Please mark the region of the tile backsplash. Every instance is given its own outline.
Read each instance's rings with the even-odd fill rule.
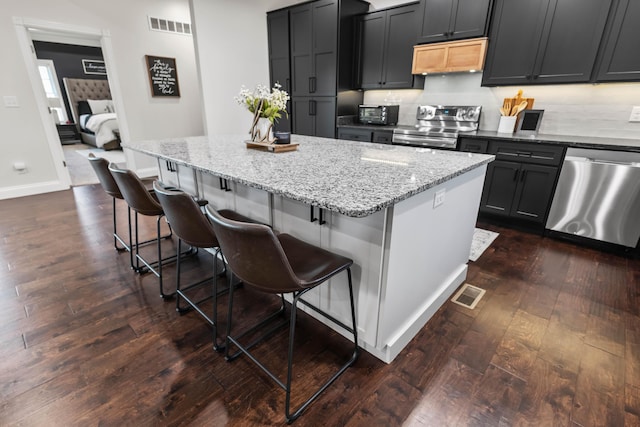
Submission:
[[[546,134],[572,135],[640,139],[640,123],[633,123],[628,121],[633,106],[640,105],[640,83],[566,84],[562,85],[485,87],[481,86],[482,73],[458,73],[426,76],[424,90],[365,91],[364,102],[368,104],[400,104],[399,124],[414,125],[417,106],[424,104],[459,105],[482,105],[481,130],[497,130],[500,115],[499,110],[505,97],[514,97],[518,89],[522,89],[524,97],[535,98],[534,108],[545,110],[539,132]]]

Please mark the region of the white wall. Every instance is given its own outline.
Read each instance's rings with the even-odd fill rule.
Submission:
[[[423,104],[460,105],[483,105],[480,128],[484,130],[497,130],[500,113],[499,109],[505,97],[514,97],[518,89],[523,89],[523,96],[535,98],[534,109],[545,109],[539,133],[550,134],[588,136],[640,139],[640,123],[628,123],[632,105],[640,105],[640,83],[574,84],[533,86],[481,87],[482,73],[460,73],[454,74],[426,76],[424,90],[370,91],[365,92],[365,103],[400,103],[400,124],[414,124],[417,106]]]
[[[18,46],[17,34],[13,24],[13,17],[105,30],[110,33],[114,54],[111,66],[115,67],[120,85],[122,111],[117,113],[126,115],[127,131],[123,134],[133,140],[203,134],[201,110],[202,100],[197,78],[197,71],[192,37],[148,30],[147,15],[190,22],[189,0],[112,0],[105,2],[94,0],[79,3],[73,0],[31,0],[24,2],[3,2],[0,12],[0,52],[4,65],[0,69],[0,123],[4,135],[0,142],[0,199],[7,194],[14,194],[13,190],[28,187],[37,192],[38,186],[58,180],[46,140],[45,130],[40,121],[33,89],[27,77],[27,67]],[[151,98],[144,54],[176,58],[181,98]],[[1,96],[17,96],[20,108],[5,108]],[[16,161],[22,161],[28,164],[28,174],[17,174],[11,166]],[[145,163],[136,161],[137,168],[145,167]],[[146,165],[154,165],[148,160]]]
[[[227,0],[191,0],[192,13],[195,30],[195,39],[204,101],[205,125],[207,134],[247,133],[251,125],[252,115],[233,100],[243,86],[252,89],[258,84],[269,86],[268,51],[266,12],[297,3],[300,1],[282,0],[253,0],[249,1]]]

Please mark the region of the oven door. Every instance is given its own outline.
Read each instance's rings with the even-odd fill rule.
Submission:
[[[420,147],[426,147],[442,149],[447,149],[456,150],[457,138],[442,137],[426,136],[411,134],[393,133],[392,145],[400,145]]]

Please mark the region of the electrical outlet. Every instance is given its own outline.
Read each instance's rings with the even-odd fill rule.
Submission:
[[[640,122],[640,106],[634,106],[632,109],[631,116],[630,114],[629,122]]]
[[[439,206],[443,204],[445,199],[445,190],[443,189],[436,192],[434,198],[434,208]]]
[[[12,108],[18,108],[19,106],[18,100],[16,96],[4,96],[3,98],[5,107]]]

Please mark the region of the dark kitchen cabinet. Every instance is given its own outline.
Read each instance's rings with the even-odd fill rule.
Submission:
[[[484,86],[505,85],[567,83],[587,82],[591,80],[595,61],[602,38],[612,0],[530,0],[524,1],[496,0],[493,16],[489,47],[482,82]]]
[[[343,139],[356,141],[371,142],[383,144],[392,144],[393,130],[373,130],[370,128],[361,129],[356,127],[340,127],[338,130],[338,139]]]
[[[337,88],[337,76],[338,0],[323,0],[292,7],[290,11],[290,26],[291,36],[290,40],[291,52],[292,88],[292,96],[335,96]]]
[[[352,140],[355,141],[371,142],[372,138],[372,131],[368,129],[344,128],[338,128],[338,139]]]
[[[268,37],[269,61],[270,83],[273,88],[276,83],[280,84],[284,90],[291,94],[290,68],[289,29],[289,11],[285,9],[267,13]],[[281,131],[291,131],[291,126],[290,119],[287,115],[283,115],[274,125],[274,130]],[[287,107],[287,111],[291,111],[291,103],[289,102]]]
[[[335,138],[336,128],[336,97],[296,97],[292,99],[292,108],[293,128],[296,134],[331,138]]]
[[[413,47],[415,43],[415,28],[418,23],[418,3],[407,5],[370,13],[359,17],[357,26],[359,45],[358,87],[362,89],[387,89],[420,88],[424,85],[424,77],[412,75],[412,65]]]
[[[486,36],[492,0],[424,0],[420,2],[419,14],[421,21],[417,43],[428,43],[480,37]]]
[[[640,81],[640,50],[638,46],[640,38],[640,2],[633,0],[620,0],[617,4],[611,27],[605,42],[602,58],[597,76],[597,81]]]
[[[354,90],[354,38],[353,17],[365,13],[370,5],[363,0],[316,0],[267,13],[268,24],[272,18],[273,25],[268,25],[269,38],[278,39],[287,33],[289,50],[288,65],[282,47],[275,47],[269,50],[270,76],[273,82],[275,73],[288,67],[290,83],[288,87],[291,98],[291,106],[289,114],[292,132],[308,135],[335,137],[336,130],[335,125],[337,115],[357,115],[357,105],[362,103],[363,94]],[[330,115],[328,110],[332,105],[333,110]]]
[[[495,160],[488,166],[486,179],[480,207],[480,211],[496,214],[542,223],[550,204],[556,179],[557,171],[555,167]]]
[[[548,145],[536,143],[522,143],[510,141],[496,141],[488,141],[487,153],[496,155],[496,160],[489,164],[485,181],[480,208],[481,212],[543,224],[546,218],[550,205],[564,153],[564,147],[555,145]],[[465,144],[469,144],[473,140],[469,139]]]

